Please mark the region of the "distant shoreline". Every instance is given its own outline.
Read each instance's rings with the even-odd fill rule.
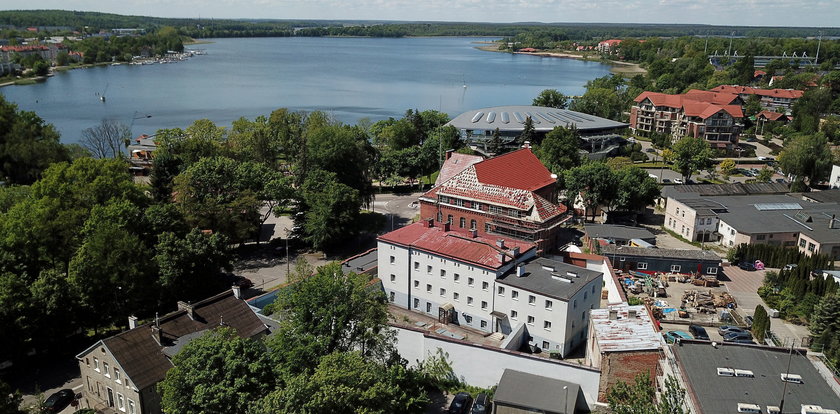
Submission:
[[[644,74],[648,72],[638,64],[634,63],[611,60],[590,60],[584,56],[570,53],[556,52],[511,52],[499,50],[497,42],[473,42],[477,44],[485,44],[474,48],[484,51],[528,55],[541,57],[560,58],[581,60],[588,61],[595,61],[610,65],[612,73],[628,76],[632,76],[638,74]]]

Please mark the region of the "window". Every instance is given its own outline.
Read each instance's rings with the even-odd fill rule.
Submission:
[[[89,358],[85,358],[85,362],[87,366],[90,366],[90,363]]]
[[[443,213],[439,212],[437,214],[437,220],[438,222],[442,222],[442,214]]]
[[[491,230],[491,225],[489,223],[485,223],[485,232],[489,233]]]
[[[676,215],[679,215],[680,211],[679,213],[679,207],[677,207],[676,210]]]
[[[576,310],[577,305],[577,301],[576,298],[573,302],[573,308],[575,308]]]
[[[431,313],[431,310],[432,304],[427,302],[426,305],[426,311],[427,313]]]
[[[444,288],[440,288],[440,296],[445,296],[446,294],[446,290]]]
[[[528,303],[531,305],[535,305],[536,301],[536,297],[533,295],[529,295],[528,298]]]
[[[517,319],[518,315],[517,311],[513,310],[512,309],[510,315],[511,319]]]
[[[515,300],[518,300],[519,292],[515,290],[512,290],[511,293],[511,298]]]
[[[504,287],[500,286],[498,288],[498,295],[500,296],[504,296],[505,291]]]
[[[440,273],[441,278],[445,278],[446,274],[446,270],[442,269],[441,268]]]
[[[451,215],[447,215],[447,221],[449,224],[453,224],[453,216]]]
[[[529,315],[527,317],[527,324],[532,325],[534,324],[535,320],[535,318],[533,316]]]
[[[716,267],[710,267],[708,268],[707,269],[707,273],[710,274],[717,274],[718,268]]]
[[[800,239],[799,242],[799,247],[801,248],[805,248],[806,244],[806,243],[805,239]]]
[[[586,292],[584,292],[583,300],[586,300],[588,296],[588,293]]]
[[[462,216],[459,220],[459,228],[464,228],[466,225],[466,219],[463,217]]]
[[[431,293],[432,289],[432,285],[428,284],[427,283],[426,288],[427,292],[430,293]]]
[[[419,300],[418,298],[414,298],[414,307],[415,309],[419,308]]]
[[[115,368],[114,369],[114,378],[115,382],[120,383],[121,383],[121,375],[119,369]],[[393,295],[393,292],[392,293]]]
[[[766,239],[766,235],[762,234],[758,234],[760,235],[756,235],[756,240],[764,240]]]
[[[454,281],[457,283],[459,282],[460,276],[459,274],[455,273],[453,276]]]
[[[395,263],[395,258],[394,256],[390,256],[390,260],[389,258],[391,264]]]
[[[548,310],[552,310],[553,304],[554,303],[550,300],[546,300],[545,303],[545,309]]]
[[[544,321],[544,329],[547,330],[551,330],[551,322],[549,321]]]
[[[544,341],[542,343],[542,348],[545,349],[549,349],[550,346],[549,343],[550,342]]]
[[[470,277],[468,279],[468,286],[473,286],[474,282],[474,278]]]
[[[131,414],[136,414],[135,405],[134,401],[130,399],[128,399],[128,413]]]
[[[94,357],[93,356],[94,366],[94,370],[98,372],[100,372],[100,369],[99,362],[98,358]]]
[[[483,320],[480,323],[480,325],[482,329],[486,329],[487,327],[487,321]]]
[[[395,303],[395,292],[391,291],[390,293],[389,291],[389,301],[393,303],[394,301]]]
[[[393,274],[390,275],[390,280],[391,282],[395,282],[396,278],[397,277]]]
[[[103,362],[103,367],[104,375],[109,378],[110,378],[109,365],[107,362]]]
[[[482,301],[481,304],[481,308],[485,310],[487,309],[488,305],[489,304],[485,301]]]
[[[471,324],[472,322],[472,316],[464,314],[464,319],[467,324]]]
[[[453,299],[457,301],[458,299],[459,301],[459,293],[457,292],[453,292]]]
[[[645,262],[639,262],[637,265],[637,269],[642,270],[648,269],[647,268],[647,263]]]
[[[420,282],[417,280],[414,281],[414,286],[415,288],[419,288]]]
[[[431,265],[427,265],[427,273],[430,274],[432,273],[432,267]]]
[[[808,249],[810,252],[814,252],[815,250],[815,244],[810,242],[808,244]]]
[[[414,265],[414,270],[419,270],[420,265],[418,261],[417,263],[415,260]]]
[[[673,273],[675,273],[680,272],[681,268],[681,265],[671,265],[670,267],[670,271]]]
[[[471,306],[473,305],[473,297],[468,296],[467,299],[467,304]]]
[[[583,322],[586,318],[586,311],[584,311],[581,315],[581,319]]]
[[[125,400],[123,395],[119,393],[117,393],[117,405],[119,410],[124,412],[126,411],[125,406]]]
[[[482,281],[482,289],[486,291],[486,289],[487,291],[489,286],[488,282],[484,281],[483,283]]]
[[[470,229],[473,230],[477,230],[477,223],[475,219],[471,219],[470,224]]]

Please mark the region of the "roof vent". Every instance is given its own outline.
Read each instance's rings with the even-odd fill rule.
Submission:
[[[505,244],[504,239],[497,239],[496,242],[497,247],[502,248],[506,247],[505,246]]]
[[[748,370],[739,369],[735,369],[734,372],[736,377],[754,378],[754,374],[752,371]]]
[[[735,372],[734,370],[730,368],[726,368],[718,367],[717,370],[717,376],[733,377],[735,376]]]
[[[638,318],[637,310],[633,309],[629,309],[631,310],[628,310],[628,317],[631,318]]]
[[[525,272],[525,270],[524,265],[521,264],[517,266],[517,276],[520,277],[524,276]]]
[[[767,406],[767,413],[770,414],[780,414],[781,412],[780,408],[777,406]]]
[[[553,267],[545,265],[542,265],[541,268],[546,271],[550,272],[554,272],[557,270]]]
[[[617,320],[618,318],[618,311],[614,309],[610,309],[609,312],[609,320]]]
[[[742,413],[761,413],[761,409],[759,405],[755,404],[745,403],[738,403],[737,405],[738,409],[737,412]]]
[[[802,384],[803,380],[801,376],[796,374],[785,373],[781,373],[780,375],[782,381],[792,383]]]
[[[577,278],[579,277],[577,273],[575,272],[567,271],[566,275],[569,277],[573,278]]]

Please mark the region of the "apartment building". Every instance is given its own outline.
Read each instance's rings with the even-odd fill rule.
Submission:
[[[703,138],[715,147],[728,147],[736,143],[742,128],[743,111],[742,109],[743,101],[737,94],[692,90],[684,94],[673,95],[651,92],[644,92],[635,99],[636,104],[631,108],[630,127],[634,133],[645,136],[655,133],[670,135],[674,141],[686,136]]]
[[[721,85],[710,90],[721,93],[738,94],[745,102],[751,95],[759,96],[762,108],[775,110],[782,107],[783,112],[788,112],[796,101],[804,95],[804,91],[789,89],[764,89],[735,85]]]
[[[378,273],[389,301],[398,306],[435,317],[443,324],[454,324],[489,334],[511,335],[527,334],[529,344],[565,356],[585,341],[588,323],[588,311],[599,306],[603,273],[565,263],[561,260],[536,256],[537,248],[535,244],[510,238],[489,238],[479,235],[477,230],[462,230],[430,219],[404,227],[378,237]]]
[[[446,162],[459,161],[463,168],[452,167],[445,165],[443,169],[449,176],[454,168],[456,172],[447,180],[420,197],[420,214],[423,219],[433,218],[439,227],[448,222],[454,228],[462,230],[476,230],[479,235],[490,237],[504,237],[536,244],[538,251],[549,251],[557,245],[558,231],[571,216],[564,205],[556,203],[556,177],[550,173],[528,147],[482,161],[460,157],[451,158]]]

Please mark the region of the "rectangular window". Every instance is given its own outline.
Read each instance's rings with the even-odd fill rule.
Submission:
[[[487,327],[487,321],[483,320],[480,323],[480,325],[482,329],[486,329]]]
[[[457,301],[459,300],[459,293],[457,292],[453,292],[453,299]]]
[[[467,304],[471,306],[473,305],[473,298],[469,296],[467,298]]]
[[[420,265],[418,261],[417,263],[415,260],[414,265],[414,270],[419,270]]]
[[[488,282],[484,281],[486,282],[482,282],[482,289],[486,291],[486,289],[487,291],[489,286]]]
[[[395,263],[395,258],[394,256],[390,256],[390,262],[391,264]]]
[[[544,329],[547,330],[551,330],[551,322],[549,321],[544,321]]]
[[[535,320],[535,318],[533,316],[529,315],[527,317],[527,324],[532,325],[534,324]]]
[[[800,239],[799,242],[799,246],[800,248],[804,248],[806,246],[806,242],[805,239]]]
[[[762,234],[758,234],[760,235],[756,235],[756,240],[764,240],[766,239],[766,235]]]
[[[426,288],[427,292],[430,293],[432,292],[432,285],[428,284],[427,283]]]
[[[454,281],[457,283],[458,283],[460,279],[460,275],[456,273],[453,276]]]
[[[414,307],[415,309],[419,308],[419,302],[420,302],[418,298],[414,298],[414,303],[413,301]]]
[[[117,405],[119,410],[124,412],[126,411],[125,406],[125,401],[124,397],[121,393],[117,393]]]
[[[517,311],[513,310],[511,310],[511,315],[510,313],[511,319],[517,319],[518,315]]]
[[[440,288],[440,296],[445,296],[446,294],[446,290],[444,288]]]
[[[94,366],[94,370],[98,372],[100,372],[100,369],[99,362],[98,358],[94,357],[93,356]]]
[[[529,295],[528,298],[528,303],[531,305],[535,305],[536,301],[536,297],[533,295]]]
[[[468,279],[468,286],[473,286],[474,284],[474,278],[470,277]]]
[[[414,281],[414,286],[415,288],[419,288],[420,282],[417,280]]]
[[[519,292],[515,290],[512,290],[511,293],[511,298],[515,300],[518,300]]]
[[[443,268],[442,270],[441,268],[440,273],[441,278],[445,278],[446,274],[446,272]]]
[[[397,277],[393,274],[390,275],[390,280],[391,282],[395,282],[396,278]]]
[[[103,362],[103,367],[104,375],[109,378],[110,378],[109,364],[107,362]]]
[[[809,242],[808,246],[808,250],[811,252],[814,252],[815,250],[815,244]]]
[[[491,227],[490,223],[485,223],[485,232],[488,233],[491,231]]]
[[[114,369],[114,378],[115,382],[120,383],[121,383],[121,375],[119,369],[115,368]]]
[[[707,268],[707,274],[717,274],[718,268],[716,267],[711,267]]]
[[[637,265],[637,269],[642,270],[646,270],[647,268],[647,263],[645,262],[639,262]]]
[[[426,311],[427,313],[431,313],[432,304],[428,302],[426,304]]]
[[[472,322],[472,316],[468,315],[464,315],[464,318],[467,324],[471,324]]]
[[[681,268],[681,265],[671,265],[670,267],[670,271],[673,273],[677,273],[680,272]]]
[[[432,267],[431,265],[427,265],[427,273],[430,274],[432,273]]]
[[[553,304],[554,303],[550,300],[546,300],[545,303],[545,309],[548,310],[552,310]]]
[[[548,341],[543,341],[542,344],[542,348],[548,350],[550,346]]]
[[[396,292],[393,291],[389,292],[389,301],[393,303],[394,301],[395,303],[395,293]]]
[[[128,399],[128,413],[131,414],[136,414],[136,410],[134,401],[130,399]]]
[[[482,301],[481,304],[481,308],[485,310],[488,308],[488,303],[486,301]]]
[[[500,296],[504,296],[505,291],[504,287],[500,286],[498,288],[498,295]]]

